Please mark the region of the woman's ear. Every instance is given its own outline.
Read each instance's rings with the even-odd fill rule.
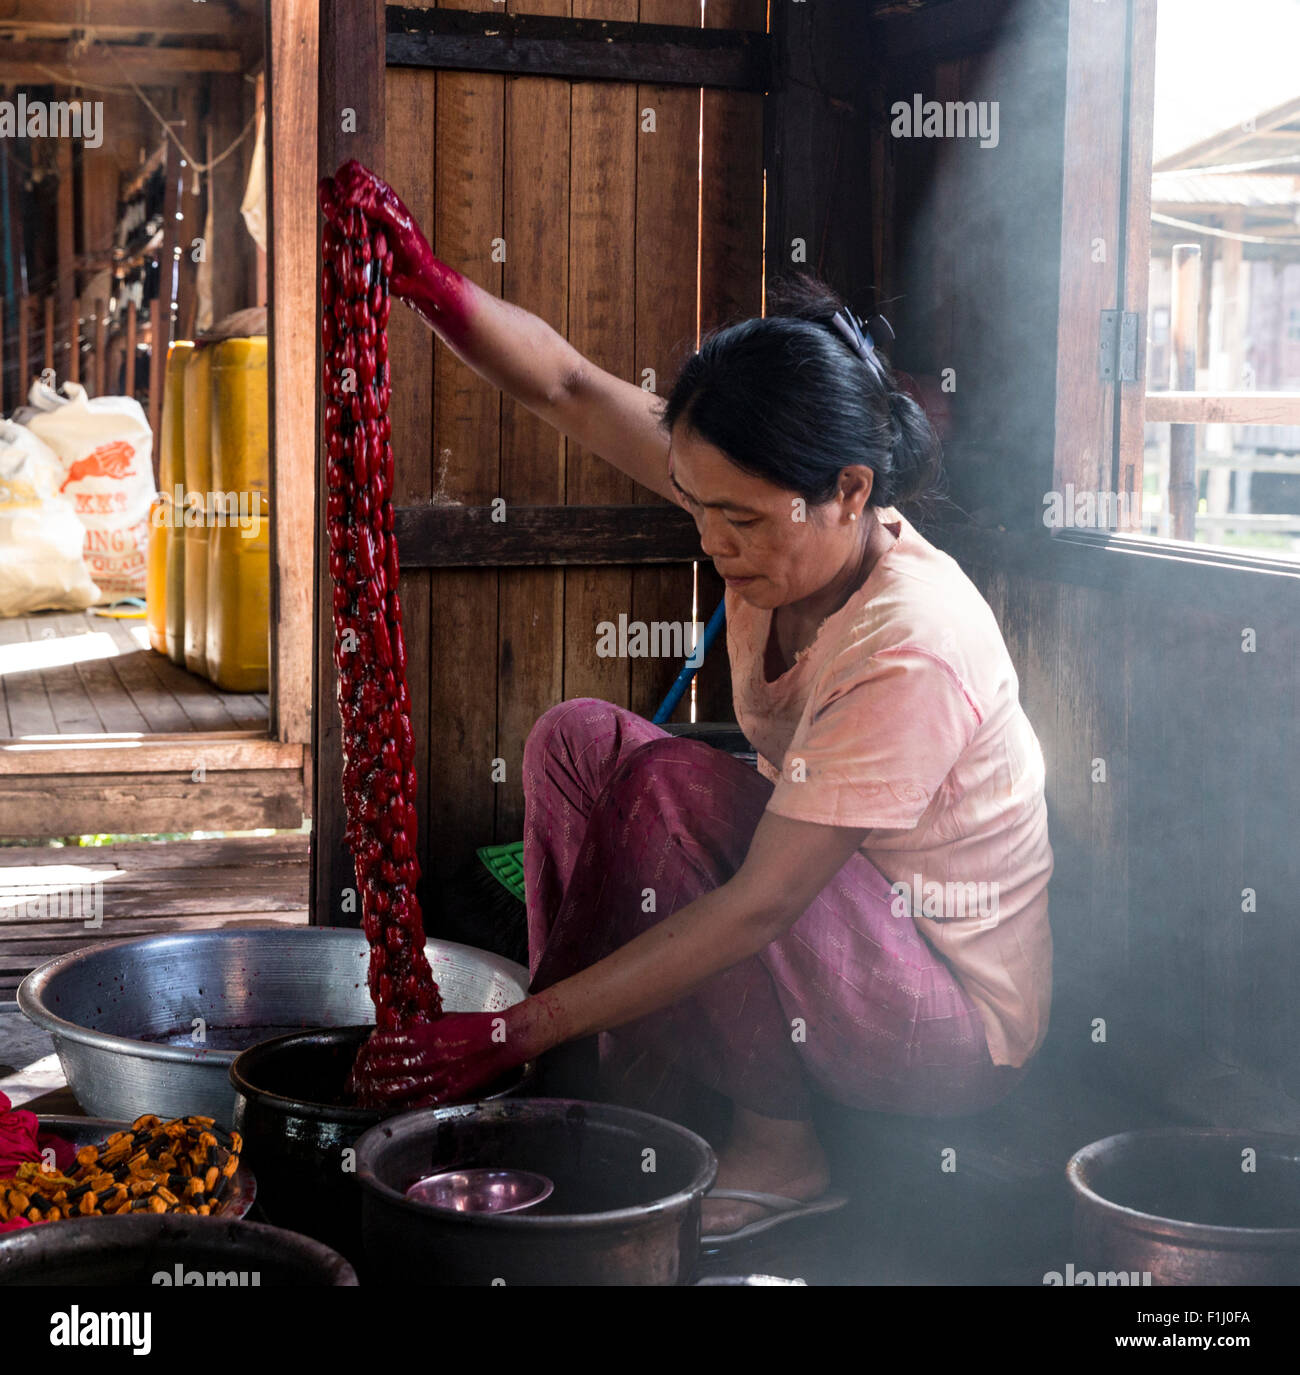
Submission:
[[[842,469],[839,478],[839,498],[842,515],[845,520],[852,518],[861,519],[873,489],[875,473],[868,465],[854,465]]]

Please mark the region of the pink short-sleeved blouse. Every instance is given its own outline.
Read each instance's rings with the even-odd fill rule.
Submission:
[[[1045,769],[1040,745],[1019,702],[1017,677],[992,610],[954,560],[925,540],[903,515],[890,507],[876,514],[896,539],[846,604],[822,622],[816,637],[787,672],[769,684],[764,666],[772,613],[726,594],[727,629],[737,721],[759,754],[760,771],[775,783],[768,809],[783,816],[818,823],[869,828],[861,849],[894,887],[899,919],[913,919],[929,944],[949,963],[981,1014],[994,1064],[1023,1065],[1046,1035],[1051,996],[1051,954],[1047,886],[1053,868],[1044,795]]]

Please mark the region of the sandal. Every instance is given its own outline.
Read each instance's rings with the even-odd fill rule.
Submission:
[[[701,1246],[715,1248],[747,1240],[779,1225],[799,1219],[827,1214],[838,1210],[848,1202],[847,1195],[828,1193],[815,1200],[805,1202],[778,1195],[762,1192],[736,1189],[714,1188],[704,1195],[705,1199],[722,1199],[756,1203],[773,1211],[772,1216],[760,1218],[729,1233],[701,1236]]]

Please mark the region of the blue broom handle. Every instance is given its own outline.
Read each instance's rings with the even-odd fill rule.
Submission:
[[[665,697],[651,719],[654,724],[663,724],[670,718],[702,663],[725,621],[725,599],[718,603],[703,632],[702,645],[693,650]]]

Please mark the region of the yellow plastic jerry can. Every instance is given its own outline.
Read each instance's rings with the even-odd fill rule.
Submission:
[[[193,674],[208,675],[206,620],[208,596],[207,586],[214,487],[211,450],[213,345],[197,344],[186,363],[184,394],[184,459],[186,499],[184,573],[186,609],[184,643],[184,663]]]
[[[185,613],[184,580],[183,510],[179,495],[184,483],[184,384],[186,365],[195,345],[189,341],[174,341],[169,348],[165,373],[159,454],[159,493],[153,508],[147,550],[146,583],[147,620],[151,647],[178,663],[183,662]]]
[[[209,553],[206,647],[209,677],[225,691],[265,692],[269,681],[269,484],[267,342],[265,336],[226,339],[212,347],[212,485],[221,509],[212,530]]]

